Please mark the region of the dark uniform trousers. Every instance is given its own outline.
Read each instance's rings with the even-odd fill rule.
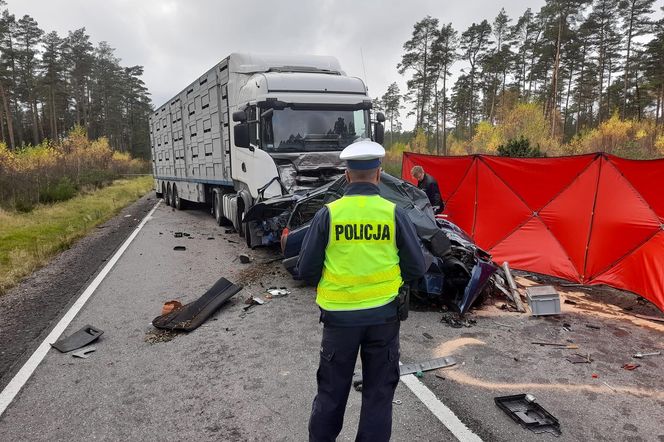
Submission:
[[[399,380],[399,336],[400,322],[396,321],[379,325],[342,327],[325,325],[322,339],[319,368],[317,373],[318,391],[313,403],[309,427],[309,441],[334,441],[342,429],[345,409],[352,382],[358,351],[361,355],[363,383],[362,390],[362,404],[356,441],[388,441],[391,435],[392,419],[392,402],[395,390]]]

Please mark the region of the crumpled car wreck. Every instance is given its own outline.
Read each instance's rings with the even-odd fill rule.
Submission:
[[[412,295],[424,301],[447,305],[451,310],[464,314],[485,292],[497,289],[506,294],[502,270],[491,259],[490,255],[475,245],[471,238],[452,222],[435,217],[426,194],[411,184],[383,172],[379,186],[381,195],[405,211],[414,224],[429,266],[426,274],[413,286]],[[284,258],[284,266],[293,273],[304,237],[315,214],[322,206],[343,196],[347,181],[343,176],[334,181],[318,188],[307,192],[269,199],[255,204],[246,215],[245,221],[254,232],[253,238],[260,238],[260,243],[251,245],[268,245],[280,242]]]

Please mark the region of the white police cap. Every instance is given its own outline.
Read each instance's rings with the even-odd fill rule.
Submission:
[[[348,167],[351,169],[361,169],[366,170],[380,167],[380,159],[385,156],[385,150],[381,145],[375,142],[367,140],[363,140],[352,143],[343,150],[340,155],[340,159],[347,161]]]

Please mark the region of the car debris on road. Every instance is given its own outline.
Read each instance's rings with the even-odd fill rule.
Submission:
[[[68,337],[60,339],[50,345],[59,351],[65,353],[81,348],[97,340],[104,332],[97,328],[90,325],[86,325]]]
[[[547,432],[559,437],[561,433],[559,421],[551,414],[539,404],[534,396],[530,394],[519,394],[509,396],[495,397],[494,401],[498,407],[506,413],[511,419],[535,433],[542,433]]]
[[[152,325],[157,328],[167,330],[188,332],[193,330],[201,325],[225,303],[243,288],[234,284],[222,277],[203,295],[198,299],[164,315],[161,315],[152,320]]]
[[[429,270],[425,276],[416,283],[411,292],[414,297],[428,303],[444,304],[463,315],[483,294],[502,287],[501,293],[507,292],[501,268],[492,261],[489,254],[475,245],[472,239],[456,225],[445,219],[436,218],[426,194],[411,184],[383,172],[379,186],[381,195],[403,209],[415,226],[418,236],[422,242]],[[246,215],[245,220],[260,228],[259,236],[264,239],[263,245],[280,242],[284,257],[283,265],[293,273],[304,237],[316,212],[325,204],[340,198],[348,183],[343,176],[334,181],[309,191],[261,201],[251,207]]]
[[[661,352],[659,351],[655,352],[645,353],[639,352],[637,353],[632,356],[634,358],[642,358],[646,357],[651,356],[661,355]]]
[[[86,347],[72,353],[72,356],[78,358],[87,359],[92,353],[96,351],[96,347],[94,346],[89,346],[91,347]]]

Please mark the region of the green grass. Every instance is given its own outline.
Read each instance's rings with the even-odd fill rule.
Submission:
[[[79,195],[66,201],[48,205],[40,205],[30,212],[26,213],[0,211],[0,296],[23,278],[42,266],[57,253],[68,248],[74,241],[86,235],[90,230],[114,216],[123,208],[148,192],[153,186],[154,181],[150,175],[136,178],[117,180],[107,187],[88,193]]]

